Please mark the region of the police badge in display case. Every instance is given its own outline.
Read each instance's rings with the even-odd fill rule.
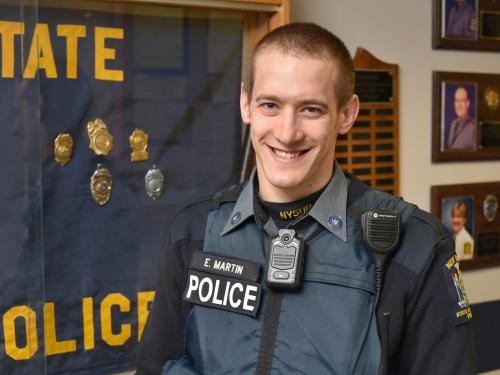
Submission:
[[[498,207],[498,198],[500,194],[500,182],[431,186],[431,195],[432,213],[440,218],[453,235],[461,270],[466,270],[500,265],[500,215],[497,215]]]
[[[112,187],[112,176],[109,170],[105,168],[99,163],[91,178],[90,187],[92,196],[94,201],[101,206],[105,204],[109,201],[111,195]]]
[[[60,133],[54,141],[54,158],[60,166],[65,166],[71,159],[73,151],[74,143],[73,139],[69,133]]]
[[[96,119],[96,120],[89,122],[87,126],[87,130],[90,143],[89,146],[95,153],[97,155],[102,155],[107,156],[109,152],[113,147],[113,137],[110,133],[108,129],[106,124],[100,119]]]
[[[148,170],[145,176],[145,188],[148,195],[151,199],[155,200],[161,196],[163,192],[164,186],[164,176],[162,172],[155,165],[149,170]]]

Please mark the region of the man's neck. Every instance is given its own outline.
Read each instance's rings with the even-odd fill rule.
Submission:
[[[334,176],[334,168],[332,168],[332,173],[326,178],[322,178],[317,180],[311,181],[311,183],[306,186],[299,186],[291,188],[282,188],[275,186],[270,186],[270,184],[262,183],[258,168],[257,171],[257,177],[259,184],[259,195],[261,199],[267,202],[280,203],[286,203],[298,201],[324,188]]]

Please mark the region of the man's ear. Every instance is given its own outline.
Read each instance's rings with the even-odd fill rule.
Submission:
[[[242,119],[245,124],[250,124],[251,120],[250,119],[250,100],[248,96],[246,91],[245,91],[243,83],[241,84],[240,101],[240,107],[241,115]]]
[[[360,105],[358,95],[353,95],[347,103],[341,108],[339,112],[339,116],[337,124],[337,134],[345,134],[349,132],[353,125],[358,115]]]

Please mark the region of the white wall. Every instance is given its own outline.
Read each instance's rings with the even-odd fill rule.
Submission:
[[[490,73],[500,74],[500,53],[436,50],[431,48],[431,1],[380,0],[376,1],[356,0],[291,0],[291,21],[307,21],[317,23],[330,30],[343,40],[353,55],[357,47],[364,47],[382,61],[398,64],[400,69],[400,194],[407,200],[415,203],[425,210],[430,210],[430,186],[434,185],[494,181],[500,181],[500,161],[447,163],[431,164],[431,118],[432,70]],[[473,303],[500,299],[500,267],[485,270],[464,272],[464,279],[468,293]]]

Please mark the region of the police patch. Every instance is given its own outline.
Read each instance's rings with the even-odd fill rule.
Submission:
[[[196,304],[256,317],[261,299],[261,285],[257,282],[260,276],[260,265],[249,261],[232,258],[218,256],[210,253],[196,252],[192,259],[188,274],[187,282],[183,298],[186,301]]]
[[[443,264],[442,269],[447,285],[450,298],[454,325],[456,326],[467,323],[472,318],[472,314],[469,301],[465,291],[461,273],[458,266],[458,256],[455,254]]]

